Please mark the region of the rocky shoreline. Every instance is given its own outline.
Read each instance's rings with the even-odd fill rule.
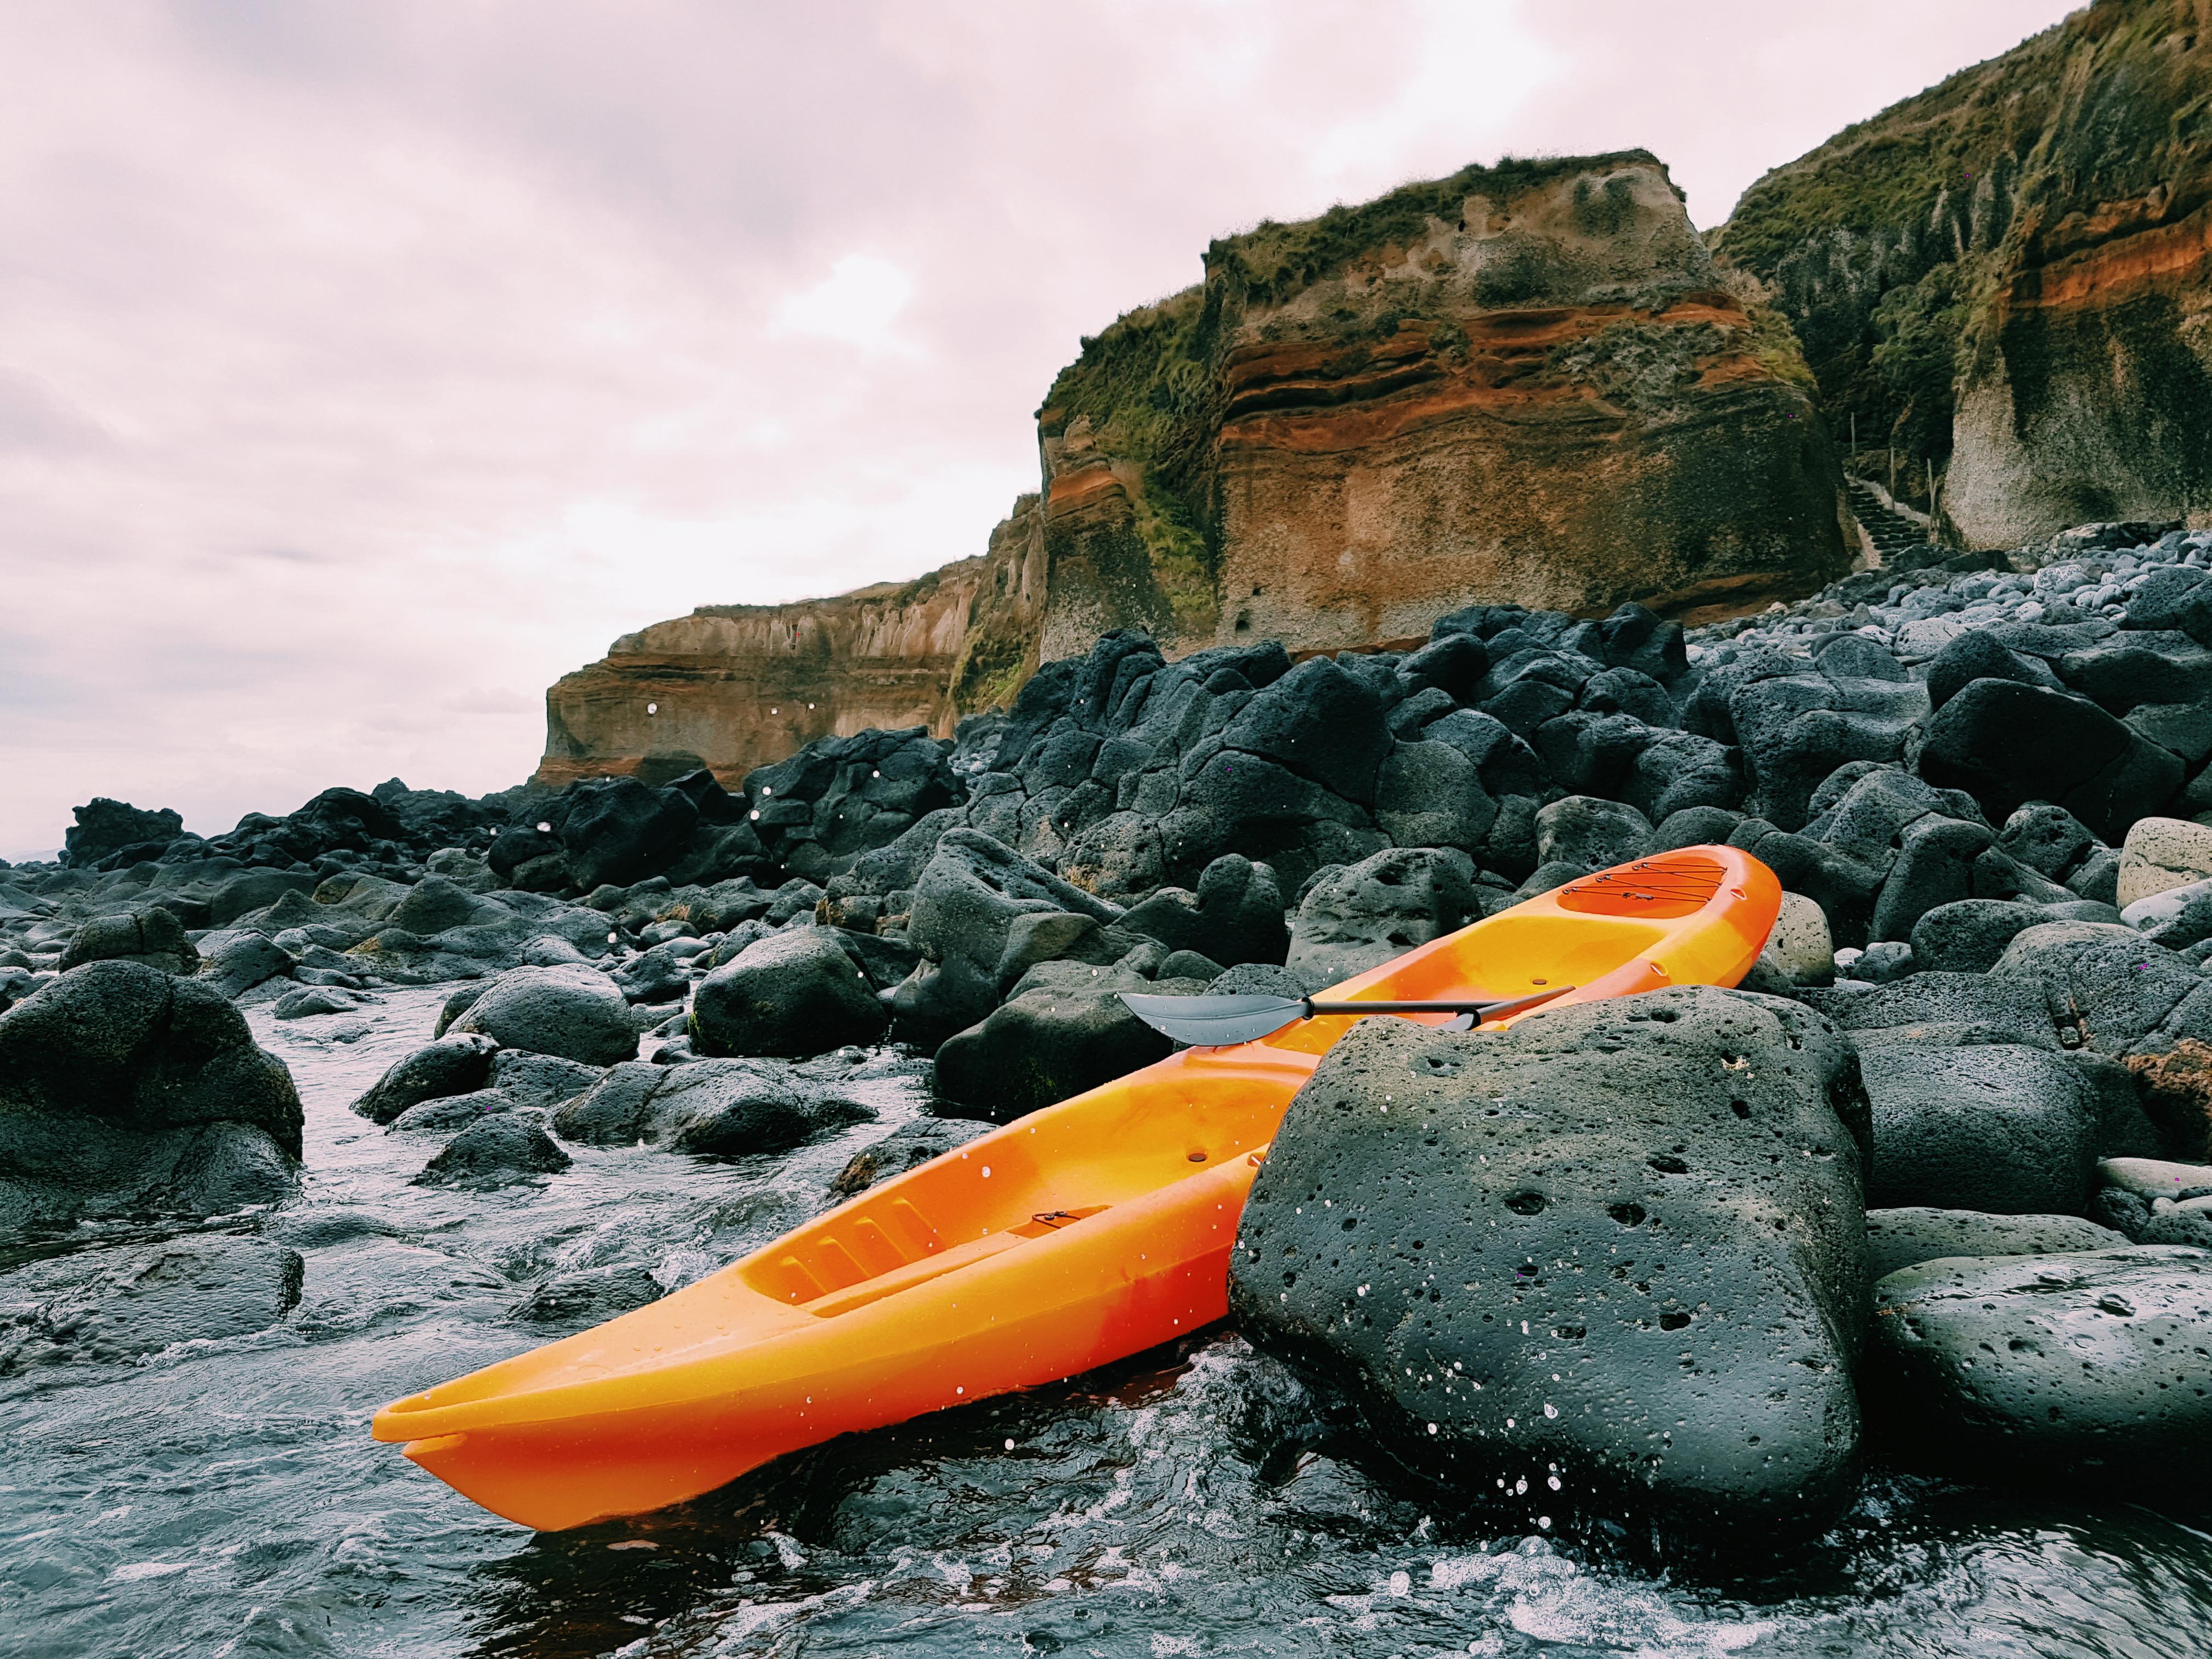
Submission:
[[[428,1043],[392,1063],[354,1110],[421,1150],[420,1184],[524,1196],[595,1146],[743,1163],[860,1138],[817,1205],[1166,1052],[1115,993],[1319,988],[1597,866],[1702,841],[1747,848],[1795,896],[1743,990],[1686,989],[1529,1018],[1502,1039],[1372,1022],[1341,1043],[1295,1103],[1254,1194],[1231,1285],[1237,1321],[1426,1486],[1533,1534],[1686,1558],[1833,1526],[1869,1463],[2149,1490],[2212,1456],[2202,1337],[2212,1299],[2212,538],[2153,526],[2089,526],[2007,559],[1911,549],[1793,606],[1691,634],[1632,605],[1600,622],[1489,605],[1443,617],[1419,650],[1291,660],[1273,642],[1209,650],[1172,662],[1132,631],[1039,672],[1011,710],[937,741],[919,729],[823,740],[726,790],[702,772],[657,789],[625,777],[471,799],[383,785],[200,840],[167,816],[102,801],[80,811],[66,864],[0,872],[0,1214],[23,1264],[0,1267],[0,1376],[144,1352],[160,1338],[280,1327],[301,1297],[301,1257],[279,1241],[302,1177],[299,1096],[245,1017],[337,1031],[403,988],[448,986]],[[243,1215],[258,1230],[169,1248],[141,1337],[57,1312],[102,1281],[39,1265],[76,1226]],[[668,1287],[620,1266],[546,1279],[531,1296],[565,1316],[605,1317]],[[885,1084],[931,1091],[932,1112],[868,1139]]]

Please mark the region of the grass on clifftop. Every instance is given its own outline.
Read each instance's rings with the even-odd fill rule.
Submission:
[[[1404,246],[1427,234],[1431,219],[1457,223],[1466,198],[1479,193],[1501,198],[1516,195],[1565,174],[1631,164],[1663,165],[1647,150],[1633,149],[1589,156],[1501,159],[1495,166],[1471,165],[1443,179],[1410,183],[1364,204],[1338,204],[1316,218],[1293,222],[1265,222],[1250,231],[1212,242],[1206,254],[1209,282],[1224,281],[1246,302],[1265,306],[1280,303],[1306,288],[1339,275],[1356,260],[1383,246]],[[1601,200],[1591,210],[1604,211]]]
[[[1083,338],[1079,357],[1059,374],[1039,415],[1045,435],[1056,436],[1085,417],[1100,449],[1139,474],[1134,518],[1157,586],[1186,635],[1210,632],[1214,621],[1218,538],[1212,496],[1211,446],[1220,421],[1224,312],[1278,303],[1386,246],[1402,246],[1426,234],[1432,219],[1455,223],[1470,194],[1511,197],[1565,174],[1631,164],[1662,165],[1648,151],[1627,150],[1593,157],[1505,158],[1493,167],[1469,166],[1443,179],[1411,183],[1364,204],[1335,206],[1314,219],[1291,222],[1265,222],[1250,231],[1214,241],[1206,251],[1205,283],[1124,314],[1100,334]],[[1587,210],[1601,219],[1612,204],[1597,192]]]

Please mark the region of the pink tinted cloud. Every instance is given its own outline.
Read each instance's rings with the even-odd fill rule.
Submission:
[[[535,763],[543,686],[624,631],[701,603],[781,600],[912,574],[971,552],[1036,471],[1030,414],[1081,333],[1193,279],[1209,237],[1510,152],[1650,147],[1670,161],[1706,224],[1763,168],[2060,15],[2059,5],[1871,2],[1848,13],[1718,2],[1694,12],[1592,0],[1535,4],[1144,0],[1077,7],[968,3],[331,4],[210,3],[18,9],[0,24],[0,853],[55,846],[72,805],[98,793],[178,807],[203,832],[339,782],[502,787]]]

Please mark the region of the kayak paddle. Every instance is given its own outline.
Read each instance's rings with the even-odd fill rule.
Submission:
[[[1226,1046],[1257,1040],[1300,1020],[1321,1015],[1448,1012],[1462,1016],[1443,1030],[1467,1030],[1485,1020],[1519,1012],[1548,1001],[1575,988],[1563,986],[1513,1000],[1320,1001],[1256,994],[1181,996],[1121,993],[1121,999],[1140,1020],[1176,1041],[1191,1046]]]

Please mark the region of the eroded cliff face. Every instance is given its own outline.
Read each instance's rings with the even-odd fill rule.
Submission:
[[[1656,157],[1628,154],[1477,168],[1297,225],[1270,225],[1212,246],[1205,283],[1089,340],[1041,410],[1049,573],[1043,655],[1078,652],[1105,627],[1138,626],[1181,652],[1245,637],[1279,637],[1294,649],[1328,649],[1422,637],[1434,615],[1466,603],[1513,600],[1593,613],[1632,598],[1668,612],[1802,592],[1838,572],[1846,558],[1836,467],[1787,329],[1746,304],[1717,271]]]
[[[1858,416],[1863,469],[1901,453],[1900,494],[1924,508],[1934,499],[1960,538],[1977,547],[2016,546],[2082,521],[2178,517],[2212,523],[2212,0],[2108,0],[1845,132],[1754,185],[1716,240],[1721,254],[1769,280],[1803,341],[1837,430]]]
[[[1038,662],[1080,654],[1107,630],[1138,627],[1176,657],[1212,644],[1277,637],[1297,653],[1367,647],[1424,638],[1435,616],[1472,603],[1513,601],[1595,615],[1632,599],[1672,614],[1715,615],[1810,591],[1847,564],[1838,471],[1790,330],[1717,271],[1659,161],[1641,152],[1478,167],[1297,224],[1271,224],[1212,245],[1200,285],[1115,321],[1056,380],[1038,416],[1042,488],[995,532],[988,552],[910,584],[777,608],[712,606],[632,635],[550,690],[544,782],[611,770],[669,774],[702,761],[728,779],[826,733],[921,723],[943,732],[960,713],[1005,705]]]
[[[883,584],[834,598],[772,606],[708,606],[617,639],[605,659],[564,677],[547,691],[547,748],[534,779],[556,787],[582,777],[628,773],[657,784],[705,764],[727,786],[756,766],[792,753],[817,737],[923,725],[942,736],[955,719],[954,687],[978,703],[1008,696],[1035,663],[1035,617],[1042,576],[1036,497],[1026,496],[994,533],[988,552],[904,584]]]

